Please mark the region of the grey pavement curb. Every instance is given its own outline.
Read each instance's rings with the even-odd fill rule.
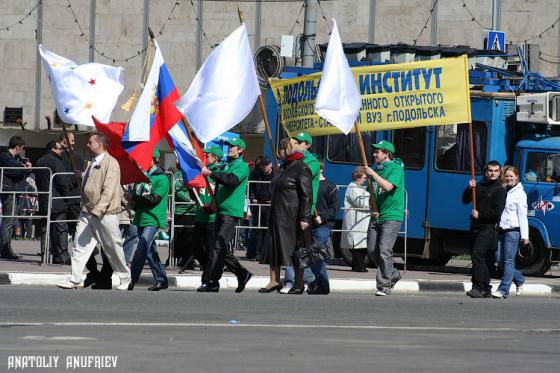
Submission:
[[[405,294],[410,295],[424,293],[459,293],[463,294],[471,288],[471,283],[467,281],[456,281],[400,280],[393,290],[393,294]],[[54,285],[65,282],[69,279],[70,274],[54,273],[6,272],[0,274],[0,285]],[[332,293],[372,293],[376,290],[375,281],[364,279],[346,279],[330,278],[330,284]],[[560,297],[560,285],[531,284],[524,284],[523,296],[538,297]],[[195,290],[200,284],[200,275],[169,275],[169,287]],[[254,276],[247,285],[245,289],[255,290],[265,286],[268,282],[268,277],[260,276]],[[221,289],[236,289],[238,280],[233,276],[224,276],[220,281]],[[142,274],[139,285],[148,285],[153,282],[151,274]],[[118,285],[119,281],[117,277],[113,275],[113,284]],[[493,289],[497,288],[499,282],[492,282]],[[515,294],[515,287],[510,291]]]

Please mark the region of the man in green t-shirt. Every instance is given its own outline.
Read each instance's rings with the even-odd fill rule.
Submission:
[[[146,174],[149,179],[149,183],[136,183],[133,188],[131,200],[135,210],[135,215],[133,223],[137,227],[138,239],[137,248],[133,257],[131,267],[131,281],[128,289],[133,290],[134,286],[139,279],[142,270],[147,259],[155,281],[154,285],[147,289],[150,291],[158,291],[168,288],[168,281],[164,267],[160,259],[156,249],[155,236],[160,228],[166,228],[167,224],[167,209],[169,189],[169,180],[164,171],[159,167],[160,153],[156,148],[153,152],[151,167]]]
[[[245,142],[239,138],[235,138],[226,142],[228,146],[228,161],[223,170],[210,171],[206,166],[201,171],[202,176],[208,176],[217,184],[216,199],[217,209],[216,222],[216,238],[214,246],[210,248],[208,259],[208,281],[204,291],[211,292],[219,292],[219,281],[222,276],[224,263],[236,276],[239,283],[235,293],[241,293],[252,276],[250,272],[240,264],[234,253],[234,246],[236,229],[244,215],[247,183],[249,172],[249,168],[242,158],[245,150]]]
[[[313,196],[312,211],[311,209],[312,216],[315,216],[315,208],[317,200],[317,196],[320,182],[320,164],[316,156],[312,154],[309,150],[313,144],[312,137],[306,132],[301,132],[291,137],[290,141],[294,150],[300,152],[304,154],[303,162],[307,165],[311,172],[312,176],[312,188]]]
[[[374,183],[375,191],[374,195],[378,210],[378,216],[372,217],[368,228],[367,245],[368,254],[374,261],[377,267],[376,284],[377,289],[376,296],[390,295],[392,289],[401,277],[401,273],[394,267],[393,254],[393,248],[404,217],[405,200],[404,179],[404,164],[394,156],[395,150],[393,144],[383,139],[380,143],[372,144],[374,151],[374,158],[376,165],[376,170],[366,166],[366,174],[371,178],[370,182]]]

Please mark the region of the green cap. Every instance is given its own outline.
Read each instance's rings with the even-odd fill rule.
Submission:
[[[160,150],[154,149],[153,152],[153,158],[160,158],[161,156],[160,152],[158,151]]]
[[[385,150],[389,152],[394,154],[395,153],[395,149],[392,143],[388,141],[384,140],[382,140],[375,144],[372,144],[371,146],[376,149],[380,149]]]
[[[224,142],[228,145],[233,146],[237,146],[244,150],[246,146],[245,142],[240,138],[234,138]]]
[[[204,149],[203,148],[203,152],[208,154],[212,154],[216,156],[219,159],[223,158],[223,154],[224,156],[222,149],[218,147],[208,147]]]
[[[301,132],[291,137],[292,138],[297,140],[301,142],[307,142],[311,146],[313,141],[311,136],[306,132]]]

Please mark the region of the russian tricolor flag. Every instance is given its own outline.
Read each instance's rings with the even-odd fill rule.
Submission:
[[[145,171],[149,170],[151,163],[153,148],[182,117],[181,112],[177,110],[174,104],[180,97],[167,68],[157,42],[153,40],[155,50],[153,62],[143,90],[122,139],[122,146],[125,150]]]
[[[201,169],[205,164],[205,156],[196,140],[191,142],[184,126],[180,121],[175,126],[170,129],[168,133],[167,140],[171,149],[175,152],[183,178],[184,185],[194,188],[204,188],[206,184],[204,178],[201,174]]]

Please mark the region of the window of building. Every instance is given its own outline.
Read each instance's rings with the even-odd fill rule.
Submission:
[[[528,152],[526,160],[524,177],[526,181],[533,182],[555,183],[560,182],[560,153],[530,152]]]
[[[468,124],[455,124],[457,125],[438,126],[436,130],[436,158],[435,156],[436,169],[446,171],[466,173],[470,172],[471,166],[469,144],[469,129]],[[487,129],[484,122],[473,122],[473,140],[474,150],[475,172],[481,173],[486,162],[487,134]]]
[[[395,155],[403,161],[405,168],[414,169],[420,169],[424,166],[425,158],[426,127],[418,127],[416,128],[402,129],[393,131],[393,144],[395,148]]]
[[[346,163],[363,164],[363,160],[360,149],[357,136],[355,133],[351,133],[346,136],[344,134],[330,135],[328,137],[328,160],[332,162]],[[362,137],[368,162],[371,162],[372,158],[372,149],[371,144],[375,143],[376,136],[376,132],[362,132]]]

